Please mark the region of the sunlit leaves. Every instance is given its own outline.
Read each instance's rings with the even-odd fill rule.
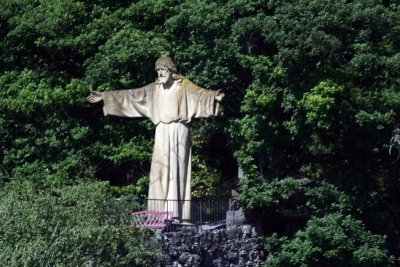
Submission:
[[[335,97],[343,93],[343,87],[339,85],[335,84],[330,81],[321,81],[318,85],[314,87],[308,92],[303,95],[303,99],[301,100],[301,104],[306,111],[306,122],[314,125],[318,128],[328,129],[330,126],[329,121],[331,117],[332,110],[337,109],[337,106]]]

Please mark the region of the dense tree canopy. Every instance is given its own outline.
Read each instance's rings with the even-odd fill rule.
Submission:
[[[194,168],[193,192],[197,196],[219,196],[232,185],[237,162],[247,176],[240,182],[241,202],[247,212],[261,214],[266,234],[276,233],[266,242],[272,254],[270,266],[326,266],[388,266],[395,263],[391,255],[399,256],[400,224],[400,163],[392,163],[397,155],[388,155],[389,141],[394,129],[400,127],[400,5],[397,1],[359,0],[352,1],[304,0],[274,0],[266,1],[232,0],[222,1],[192,0],[109,1],[105,0],[3,0],[0,7],[0,184],[14,184],[3,190],[14,190],[19,182],[26,181],[44,188],[62,188],[96,180],[106,180],[119,185],[136,184],[121,190],[116,194],[145,195],[151,153],[154,127],[148,120],[103,117],[100,105],[90,105],[84,101],[91,90],[105,91],[139,87],[155,79],[154,62],[161,55],[172,56],[182,74],[203,87],[222,90],[226,93],[221,117],[193,122]],[[325,246],[323,234],[335,232],[343,246],[335,248],[335,240]],[[5,235],[0,231],[0,245]],[[9,192],[1,196],[7,200]]]

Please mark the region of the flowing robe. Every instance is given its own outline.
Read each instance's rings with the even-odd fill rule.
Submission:
[[[104,115],[114,115],[128,117],[149,117],[156,126],[155,141],[152,157],[148,198],[148,210],[174,210],[174,216],[186,220],[190,219],[191,181],[191,142],[189,124],[192,118],[210,117],[218,114],[219,103],[215,99],[217,92],[199,87],[182,76],[168,89],[164,89],[157,81],[138,89],[134,89],[105,92],[103,96],[104,106]]]

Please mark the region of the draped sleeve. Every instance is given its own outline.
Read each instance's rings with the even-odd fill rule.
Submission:
[[[189,122],[193,118],[203,118],[218,115],[219,106],[219,102],[215,100],[216,95],[218,91],[208,90],[200,87],[185,78],[182,82],[182,86],[186,89],[185,90],[188,115]]]
[[[107,92],[103,92],[103,99],[104,105],[103,109],[104,115],[113,115],[125,117],[151,117],[151,111],[152,97],[154,88],[154,84],[150,84],[140,88],[134,89],[111,91]]]

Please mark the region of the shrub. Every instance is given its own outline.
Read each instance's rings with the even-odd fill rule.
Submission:
[[[11,183],[0,194],[0,266],[145,266],[154,266],[157,261],[158,252],[146,246],[146,235],[135,228],[130,229],[127,218],[124,214],[129,214],[129,205],[121,202],[112,197],[110,185],[103,182],[95,182],[66,187],[58,189],[50,188],[41,188],[29,182],[22,183],[18,181],[18,185]]]
[[[267,241],[267,249],[272,253],[265,265],[269,267],[280,266],[384,266],[394,266],[394,257],[390,256],[384,247],[385,237],[373,234],[366,230],[362,222],[350,216],[345,216],[338,214],[328,214],[323,217],[311,219],[304,230],[299,230],[291,240],[286,237],[279,238],[275,235],[266,239]]]

